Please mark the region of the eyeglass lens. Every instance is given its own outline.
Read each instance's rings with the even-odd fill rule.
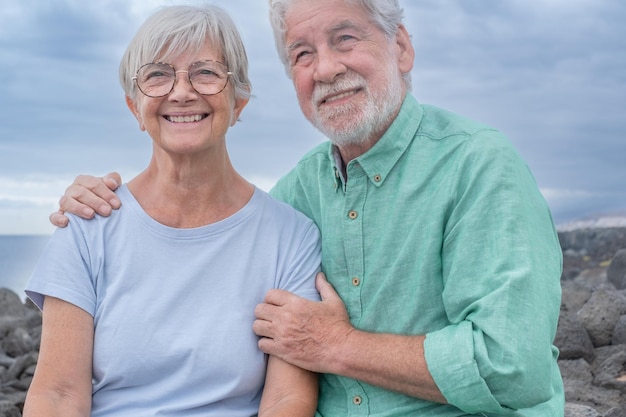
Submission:
[[[228,80],[228,73],[224,65],[216,61],[198,61],[190,66],[189,71],[177,71],[181,73],[187,72],[189,80],[192,86],[199,94],[208,95],[212,95],[220,93],[225,87]],[[165,63],[150,63],[142,66],[137,73],[136,81],[139,88],[145,95],[152,97],[161,97],[169,94],[173,88],[176,80],[177,73],[172,65]]]

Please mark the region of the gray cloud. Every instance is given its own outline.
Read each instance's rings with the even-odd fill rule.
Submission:
[[[433,102],[498,127],[509,136],[533,170],[540,185],[547,189],[573,190],[569,198],[551,201],[556,217],[563,219],[626,206],[626,197],[622,183],[626,169],[623,159],[626,121],[622,114],[626,108],[626,55],[622,53],[626,37],[621,23],[626,17],[626,4],[612,1],[526,1],[488,2],[475,0],[448,2],[431,1],[412,3],[407,7],[408,23],[417,51],[415,75],[416,95],[420,100]]]
[[[625,186],[626,166],[623,161],[626,148],[626,73],[625,34],[626,3],[609,0],[493,1],[477,0],[403,0],[407,25],[415,46],[414,93],[421,102],[438,105],[497,127],[507,134],[533,171],[559,222],[592,213],[626,208]],[[140,3],[115,0],[105,2],[22,0],[0,10],[0,73],[4,82],[0,83],[0,177],[18,181],[28,176],[46,178],[54,184],[50,189],[61,194],[58,184],[80,173],[102,174],[115,169],[131,177],[146,165],[150,150],[150,138],[140,132],[125,106],[117,78],[118,59],[137,27],[154,7],[177,1],[155,0]],[[300,156],[323,139],[300,114],[292,87],[275,52],[264,1],[220,1],[239,25],[248,50],[254,97],[242,116],[242,122],[229,132],[229,145],[233,162],[246,177],[269,184],[295,164]],[[9,210],[2,202],[37,201],[37,188],[11,200],[18,187],[7,188],[0,181],[0,210]]]

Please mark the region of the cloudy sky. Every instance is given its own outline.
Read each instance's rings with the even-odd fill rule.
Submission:
[[[438,105],[504,130],[531,168],[558,224],[602,213],[626,213],[626,27],[626,2],[619,0],[400,0],[405,10],[406,24],[416,48],[413,94],[422,102]],[[53,230],[46,219],[66,187],[79,172],[100,175],[116,169],[128,181],[147,164],[150,153],[150,138],[139,130],[125,103],[116,76],[120,56],[141,22],[159,5],[183,3],[176,0],[4,0],[0,13],[0,234],[47,234]],[[248,49],[254,96],[238,125],[229,132],[230,153],[238,171],[265,190],[297,162],[301,154],[324,139],[300,115],[292,88],[275,53],[264,0],[217,0],[236,20]]]

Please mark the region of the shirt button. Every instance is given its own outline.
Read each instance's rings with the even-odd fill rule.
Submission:
[[[374,177],[374,181],[376,182],[380,182],[382,179],[381,175],[377,174]]]
[[[357,218],[358,217],[358,213],[354,210],[352,210],[348,213],[348,217],[353,220]]]
[[[353,404],[357,405],[357,406],[362,404],[362,399],[359,395],[353,397]]]
[[[353,279],[352,277],[352,284],[355,286],[359,286],[360,284],[360,279],[358,277],[354,277]]]

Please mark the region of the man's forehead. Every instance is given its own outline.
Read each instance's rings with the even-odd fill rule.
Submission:
[[[369,32],[376,25],[366,20],[363,21],[349,17],[343,17],[335,16],[336,19],[331,18],[330,20],[325,22],[320,28],[319,26],[313,31],[309,30],[298,33],[287,26],[286,38],[289,43],[288,49],[292,49],[302,44],[315,37],[329,37],[339,32],[346,30],[353,30],[362,33]]]

